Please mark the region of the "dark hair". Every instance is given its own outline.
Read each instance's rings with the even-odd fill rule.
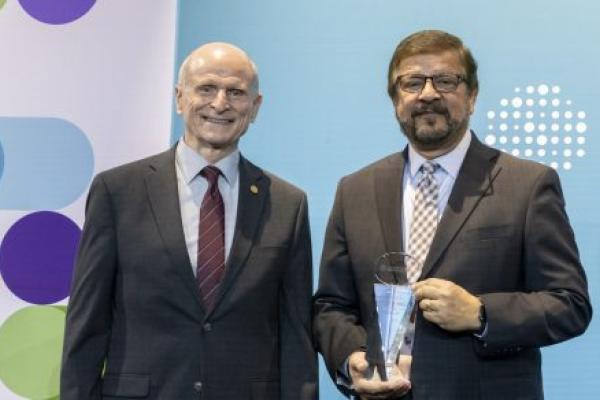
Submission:
[[[389,65],[388,74],[388,94],[394,101],[396,98],[396,81],[397,77],[395,73],[400,64],[404,59],[415,55],[440,53],[445,51],[452,50],[457,51],[465,69],[465,83],[471,92],[478,91],[477,64],[470,51],[463,43],[461,39],[453,35],[443,31],[437,30],[424,30],[412,34],[401,41],[396,48]]]

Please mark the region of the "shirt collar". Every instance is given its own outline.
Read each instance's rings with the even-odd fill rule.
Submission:
[[[471,141],[472,136],[471,131],[468,129],[458,144],[454,149],[447,153],[430,161],[437,163],[455,180],[457,176]],[[411,177],[414,178],[418,172],[422,164],[428,160],[421,156],[409,143],[409,164]]]
[[[228,184],[231,185],[237,180],[239,173],[239,167],[240,153],[238,149],[234,150],[233,152],[217,162],[212,164],[208,162],[193,149],[183,141],[182,137],[177,144],[176,155],[176,161],[182,173],[185,182],[188,184],[198,175],[203,168],[209,165],[213,165],[220,170]]]

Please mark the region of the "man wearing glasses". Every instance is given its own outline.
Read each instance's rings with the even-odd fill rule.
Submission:
[[[560,342],[584,333],[592,315],[585,274],[581,265],[573,233],[566,214],[557,172],[538,163],[521,160],[482,144],[468,127],[478,92],[477,66],[473,56],[458,37],[439,31],[420,31],[404,39],[396,49],[389,66],[388,89],[401,128],[410,143],[402,153],[393,154],[341,180],[326,233],[315,305],[314,328],[318,349],[322,353],[330,373],[342,392],[368,399],[398,398],[419,400],[518,399],[543,399],[540,347]],[[405,252],[419,262],[406,270],[417,300],[412,326],[404,339],[394,375],[386,380],[380,378],[379,332],[373,292],[375,262],[385,252]]]

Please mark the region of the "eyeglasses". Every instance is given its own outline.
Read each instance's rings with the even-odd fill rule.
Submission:
[[[403,91],[410,93],[420,93],[425,86],[427,80],[431,80],[433,86],[436,91],[440,93],[447,93],[454,92],[460,83],[465,81],[466,78],[462,75],[456,74],[441,74],[429,76],[414,74],[409,75],[400,75],[397,79],[397,86]]]

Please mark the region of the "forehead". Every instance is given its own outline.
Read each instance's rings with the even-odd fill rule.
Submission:
[[[214,82],[218,81],[229,84],[250,85],[254,78],[254,72],[252,68],[249,64],[233,60],[223,59],[212,59],[198,58],[191,61],[186,72],[187,78],[189,82],[204,82],[209,81]]]
[[[449,50],[437,53],[419,54],[407,57],[401,61],[396,71],[396,75],[401,75],[409,73],[417,73],[426,75],[444,72],[463,74],[465,71],[461,58],[458,52],[454,50]]]

